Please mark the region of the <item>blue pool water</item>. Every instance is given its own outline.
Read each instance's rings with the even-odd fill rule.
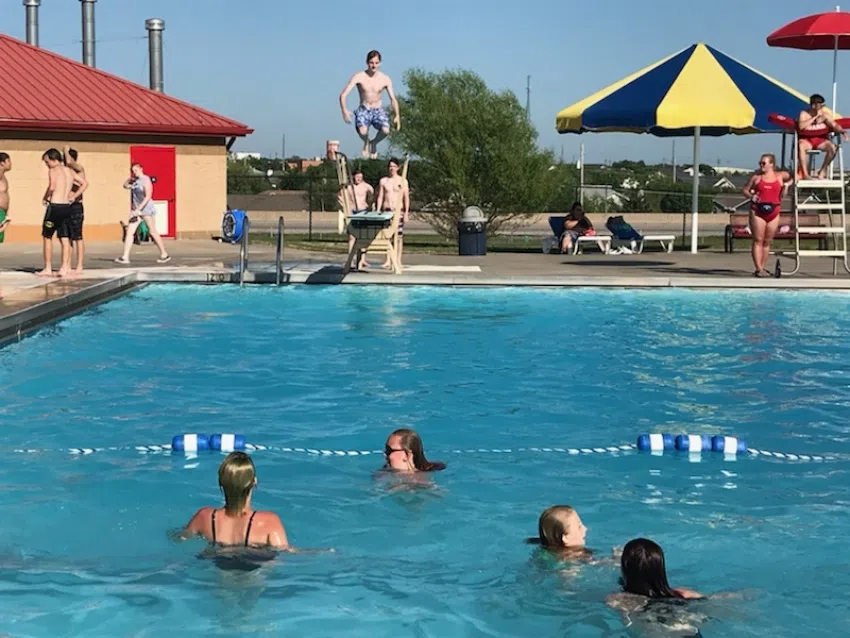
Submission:
[[[537,515],[552,503],[572,504],[589,527],[588,544],[604,555],[634,536],[649,536],[665,547],[671,584],[735,596],[696,605],[704,636],[831,636],[845,633],[850,566],[846,545],[850,459],[850,295],[819,293],[317,287],[255,288],[155,286],[93,309],[0,351],[3,429],[0,433],[0,539],[0,631],[15,636],[606,636],[631,635],[603,600],[616,589],[617,569],[604,565],[568,570],[540,559],[523,540],[536,532]],[[225,571],[198,557],[202,542],[172,542],[166,532],[184,524],[199,506],[218,503],[216,453],[194,459],[120,449],[73,457],[60,449],[158,444],[181,432],[242,432],[255,444],[335,450],[380,450],[388,431],[405,425],[421,432],[429,457],[449,462],[432,489],[395,492],[372,476],[383,460],[377,455],[327,456],[271,451],[254,453],[260,479],[254,505],[279,512],[296,547],[337,549],[333,554],[289,555],[251,573]],[[696,464],[683,455],[605,454],[517,451],[521,448],[597,447],[631,443],[639,433],[656,431],[738,435],[759,449],[834,456],[830,462],[806,463],[747,457],[731,463],[707,454]],[[20,455],[18,447],[49,451]]]

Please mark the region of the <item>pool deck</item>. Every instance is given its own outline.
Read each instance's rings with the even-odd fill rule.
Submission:
[[[850,290],[850,276],[839,265],[839,276],[832,276],[832,259],[804,258],[800,274],[779,278],[753,278],[749,251],[743,250],[731,254],[709,249],[696,255],[686,252],[645,252],[640,255],[605,255],[589,251],[582,255],[543,254],[539,251],[489,254],[483,257],[415,254],[405,255],[405,272],[396,276],[376,266],[369,272],[353,272],[343,277],[341,270],[343,255],[285,249],[283,282],[315,284],[589,287],[788,289]],[[166,243],[173,260],[163,267],[155,263],[157,252],[153,246],[134,246],[131,266],[118,266],[111,261],[119,252],[117,243],[94,243],[87,246],[86,272],[78,279],[39,278],[33,273],[41,267],[41,247],[33,244],[7,244],[0,247],[0,343],[19,338],[45,321],[49,322],[148,282],[238,283],[238,247],[209,240],[179,240]],[[275,247],[264,243],[251,243],[246,283],[275,283]],[[785,273],[793,267],[791,259],[781,260]],[[769,267],[774,268],[776,258],[771,256]],[[58,263],[58,251],[54,253],[54,264]]]

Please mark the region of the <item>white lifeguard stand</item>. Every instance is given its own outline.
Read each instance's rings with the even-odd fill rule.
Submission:
[[[792,203],[794,218],[795,247],[793,251],[775,254],[794,257],[794,269],[788,273],[793,275],[799,271],[802,257],[827,257],[833,259],[833,275],[838,275],[838,262],[841,261],[846,272],[850,273],[848,258],[847,215],[844,177],[845,173],[841,136],[831,131],[823,132],[837,146],[837,155],[828,168],[826,179],[812,178],[803,180],[799,178],[802,162],[806,162],[809,176],[815,174],[815,161],[822,151],[809,151],[806,157],[799,157],[799,132],[796,120],[785,116],[771,115],[770,120],[794,132],[793,157],[794,178]],[[801,249],[801,240],[816,235],[825,235],[829,237],[824,249]],[[801,214],[805,216],[825,213],[828,221],[826,226],[801,223]],[[843,127],[850,123],[848,119],[839,119],[838,123]]]
[[[338,233],[349,233],[355,240],[343,267],[343,273],[348,274],[361,253],[370,254],[379,253],[384,255],[390,263],[394,274],[401,274],[402,268],[398,258],[398,231],[401,214],[401,197],[396,203],[394,211],[390,212],[372,211],[354,213],[356,202],[353,189],[353,181],[347,157],[338,150],[335,154],[338,180],[340,188],[340,208],[338,218]],[[409,160],[407,156],[404,163],[401,174],[403,179],[407,179]]]

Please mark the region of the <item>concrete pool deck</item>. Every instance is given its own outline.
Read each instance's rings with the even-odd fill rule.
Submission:
[[[481,258],[411,253],[405,256],[405,273],[396,276],[375,266],[371,271],[341,275],[343,255],[284,249],[283,282],[291,284],[430,285],[681,288],[792,289],[850,290],[850,278],[840,265],[838,276],[832,276],[832,259],[804,258],[800,273],[778,279],[752,277],[750,255],[745,249],[731,254],[709,249],[696,255],[686,252],[646,252],[640,255],[604,255],[594,252],[571,256],[539,252],[491,253]],[[239,247],[210,240],[179,240],[166,243],[173,260],[166,265],[156,265],[157,252],[153,246],[134,246],[131,266],[118,266],[112,261],[121,248],[115,243],[92,243],[87,246],[86,272],[78,279],[39,278],[33,273],[41,267],[41,246],[29,244],[5,244],[0,249],[0,341],[15,340],[45,322],[54,320],[148,282],[238,283]],[[247,283],[275,283],[275,246],[258,242],[250,244]],[[782,259],[783,271],[792,269],[792,260]],[[773,268],[776,258],[772,256],[768,267]],[[58,251],[53,262],[58,264]]]

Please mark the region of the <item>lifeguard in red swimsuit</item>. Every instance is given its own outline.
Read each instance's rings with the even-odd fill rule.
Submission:
[[[775,156],[771,154],[763,154],[760,160],[760,169],[751,176],[743,190],[744,194],[752,200],[749,223],[753,238],[752,257],[755,268],[754,277],[771,277],[770,273],[765,268],[770,252],[770,245],[778,227],[782,200],[793,180],[789,172],[783,170],[777,171],[775,165]]]
[[[834,158],[837,152],[835,144],[828,139],[832,132],[842,135],[845,141],[850,139],[844,129],[835,122],[830,112],[825,108],[823,95],[815,94],[811,96],[809,109],[801,111],[798,119],[800,179],[811,179],[808,170],[807,152],[812,149],[824,151],[825,155],[824,163],[816,176],[820,179],[825,179],[827,172],[827,168]]]

